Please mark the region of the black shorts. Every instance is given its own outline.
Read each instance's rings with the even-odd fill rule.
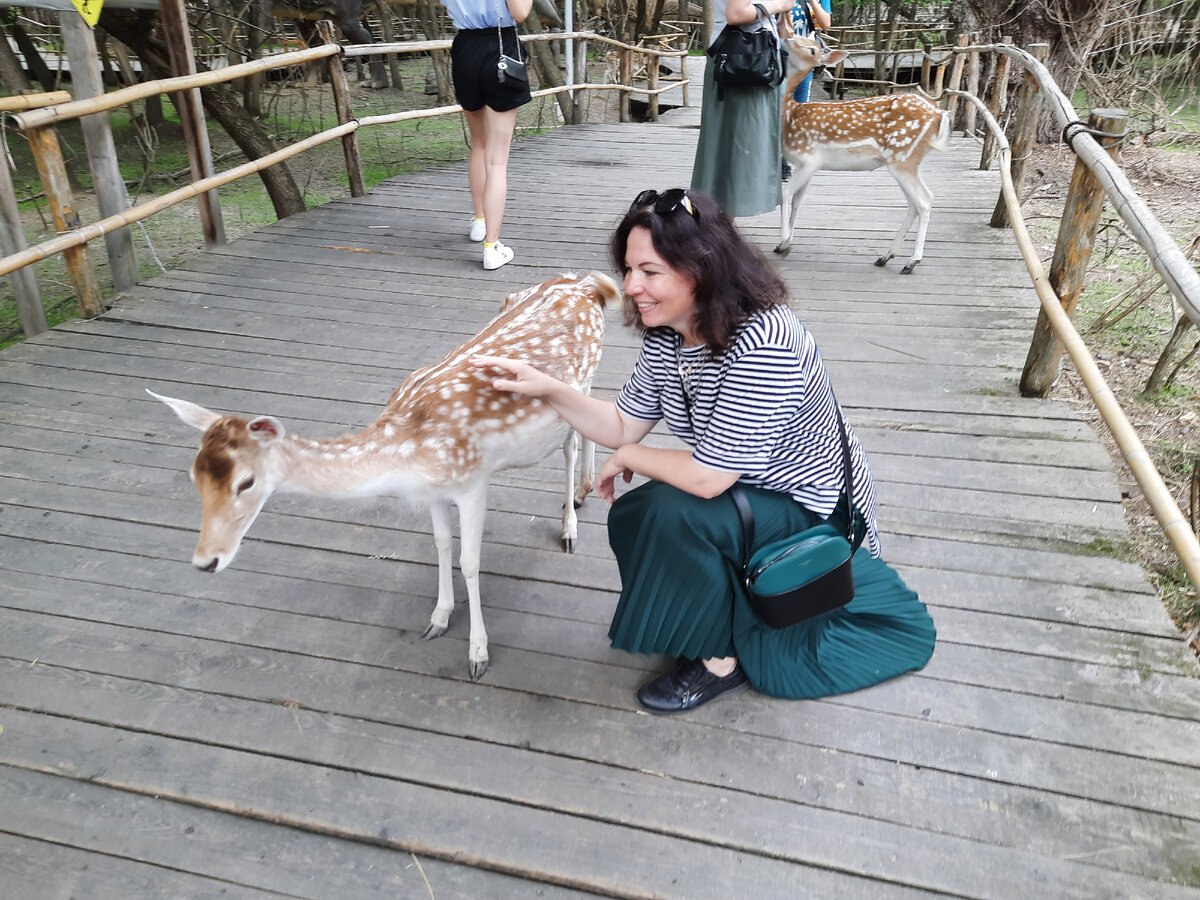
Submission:
[[[508,79],[500,84],[497,75],[499,52],[496,28],[460,30],[454,37],[451,50],[452,76],[457,100],[465,111],[477,111],[485,105],[496,111],[503,112],[523,105],[531,100],[529,84]],[[515,27],[502,28],[506,56],[516,58],[519,43]],[[526,59],[522,51],[521,58]]]

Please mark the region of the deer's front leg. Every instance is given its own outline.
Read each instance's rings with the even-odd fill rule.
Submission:
[[[467,588],[470,616],[469,661],[469,672],[472,679],[477,680],[486,672],[489,662],[487,633],[483,622],[479,581],[482,534],[486,510],[487,484],[482,482],[476,489],[458,499],[460,527],[460,552],[459,563]]]
[[[817,170],[810,166],[802,165],[797,167],[790,182],[785,182],[782,187],[783,201],[781,207],[781,240],[775,249],[775,253],[784,254],[789,252],[796,218],[801,201],[809,182]]]
[[[444,634],[447,629],[454,602],[452,570],[452,537],[449,502],[436,501],[431,504],[430,511],[433,528],[433,534],[438,557],[438,575],[439,581],[437,601],[429,624],[421,639],[432,639]]]
[[[577,502],[583,502],[577,496],[575,484],[575,468],[579,451],[580,435],[573,429],[568,429],[562,448],[565,472],[564,483],[564,497],[562,527],[562,548],[569,553],[574,553],[578,536],[578,522],[576,512]]]

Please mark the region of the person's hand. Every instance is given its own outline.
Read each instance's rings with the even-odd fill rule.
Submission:
[[[471,357],[470,363],[476,367],[500,369],[510,377],[495,378],[492,382],[492,387],[497,390],[514,392],[533,397],[543,396],[553,385],[555,381],[527,363],[505,358],[481,356]]]
[[[598,474],[596,482],[596,491],[599,496],[611,504],[615,501],[615,481],[618,476],[622,477],[625,482],[629,483],[635,473],[620,461],[620,448],[605,461]]]

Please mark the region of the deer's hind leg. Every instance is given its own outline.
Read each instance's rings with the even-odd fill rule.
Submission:
[[[474,680],[478,680],[487,670],[489,663],[488,638],[482,617],[481,596],[479,582],[482,538],[487,504],[487,482],[481,480],[477,485],[457,498],[456,502],[459,511],[460,539],[459,565],[467,588],[470,618],[469,657],[469,675]]]
[[[932,204],[932,193],[920,177],[918,171],[907,172],[902,170],[892,170],[893,175],[905,195],[907,206],[905,217],[885,254],[876,260],[875,266],[885,266],[899,251],[903,241],[911,229],[914,221],[918,223],[915,245],[913,254],[901,271],[902,274],[910,274],[923,257],[923,250]]]
[[[433,530],[433,535],[438,557],[438,592],[437,601],[428,626],[421,639],[431,639],[441,636],[447,629],[454,602],[452,563],[452,534],[449,502],[437,500],[431,503],[430,508]]]
[[[595,442],[583,438],[572,428],[566,434],[562,448],[563,452],[565,473],[563,515],[562,546],[565,552],[574,553],[578,539],[578,520],[576,509],[580,507],[594,486],[595,470]],[[575,482],[576,462],[579,461],[580,475],[578,483]]]

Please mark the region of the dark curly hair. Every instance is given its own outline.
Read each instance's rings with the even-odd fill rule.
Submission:
[[[727,350],[741,324],[756,313],[788,302],[787,288],[760,250],[746,242],[729,218],[712,198],[701,192],[676,190],[663,193],[682,193],[690,202],[693,214],[682,204],[662,213],[655,212],[655,204],[630,209],[618,226],[610,242],[610,254],[615,270],[624,274],[629,271],[625,261],[630,231],[639,227],[649,230],[654,249],[672,269],[689,277],[695,283],[696,333],[716,354]],[[623,301],[624,321],[640,333],[646,332],[634,303],[626,296]]]

